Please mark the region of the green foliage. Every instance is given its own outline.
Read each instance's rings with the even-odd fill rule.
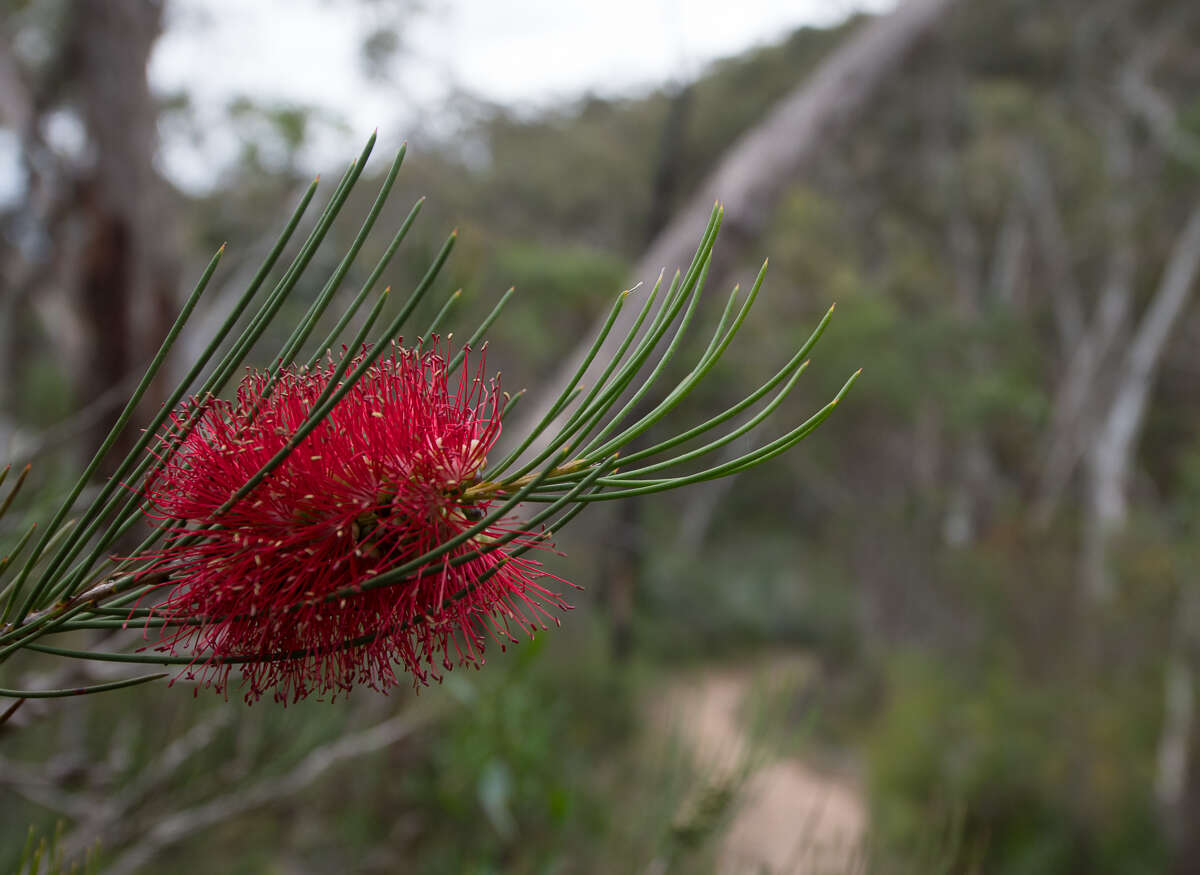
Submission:
[[[1114,685],[1103,688],[1072,686],[1024,675],[998,662],[950,665],[911,653],[894,656],[888,669],[886,706],[869,737],[868,750],[875,807],[873,825],[881,854],[911,852],[912,843],[927,834],[927,826],[958,816],[961,835],[953,872],[974,858],[987,859],[987,871],[1015,875],[1045,875],[1072,870],[1082,864],[1096,873],[1147,873],[1163,871],[1165,846],[1150,799],[1153,761],[1153,725],[1146,719],[1154,703],[1144,690]],[[1142,723],[1130,717],[1133,704],[1141,705]]]
[[[90,852],[84,862],[67,864],[63,861],[60,847],[65,823],[59,820],[52,837],[39,836],[36,829],[31,827],[14,875],[93,875],[96,871],[96,855]]]
[[[1081,479],[1076,477],[1053,524],[1037,532],[1030,519],[1059,387],[1073,351],[1059,344],[1053,310],[1054,275],[1019,174],[1029,151],[1044,163],[1065,234],[1066,260],[1090,312],[1111,269],[1113,204],[1133,209],[1135,314],[1142,312],[1196,190],[1195,167],[1174,151],[1164,156],[1141,115],[1128,116],[1135,158],[1131,183],[1113,179],[1104,114],[1125,112],[1117,77],[1127,49],[1153,32],[1161,37],[1151,80],[1173,104],[1183,134],[1200,132],[1192,30],[1162,26],[1183,2],[1128,4],[1128,19],[1108,19],[1082,2],[1005,0],[960,7],[890,80],[866,117],[803,174],[753,247],[771,255],[771,274],[742,339],[678,410],[682,422],[704,421],[770,374],[835,299],[838,325],[814,353],[814,364],[777,414],[790,424],[839,389],[842,375],[863,366],[864,379],[832,428],[766,471],[743,474],[695,542],[681,542],[678,522],[693,506],[691,495],[645,499],[640,540],[650,548],[634,598],[637,653],[658,667],[715,658],[739,661],[764,644],[814,649],[828,672],[815,696],[821,742],[865,753],[880,848],[871,868],[883,874],[1149,872],[1166,870],[1165,837],[1152,803],[1151,778],[1162,715],[1163,657],[1200,561],[1200,410],[1195,401],[1196,312],[1182,319],[1152,396],[1130,492],[1134,515],[1114,554],[1119,593],[1107,610],[1080,609]],[[496,659],[492,671],[453,680],[421,703],[461,695],[457,710],[368,769],[340,772],[304,800],[194,837],[185,859],[221,846],[230,871],[266,868],[272,847],[327,830],[350,837],[345,849],[313,838],[309,847],[335,871],[340,854],[399,847],[391,871],[425,860],[450,871],[577,871],[609,861],[608,871],[645,871],[648,860],[719,831],[727,797],[712,795],[713,816],[671,826],[674,779],[627,757],[639,716],[619,671],[571,649],[581,628],[602,641],[609,539],[585,517],[562,543],[576,567],[592,572],[566,633]],[[632,99],[593,98],[535,113],[466,105],[466,127],[440,150],[423,149],[397,184],[404,205],[427,193],[429,225],[464,229],[443,285],[466,290],[450,321],[457,331],[477,325],[509,283],[518,286],[490,348],[510,390],[534,385],[626,279],[622,268],[644,250],[651,184],[673,92]],[[686,129],[674,160],[681,184],[666,208],[677,205],[737,138],[847,34],[845,30],[800,32],[786,43],[714,65],[692,88]],[[283,135],[255,113],[238,123],[261,153],[196,213],[195,239],[250,241],[296,181],[266,159],[282,153]],[[205,772],[256,757],[278,774],[313,746],[355,728],[329,709],[304,710],[278,724],[255,709],[239,742],[184,774],[195,802],[216,791]],[[165,699],[145,706],[140,760],[195,721]],[[413,276],[436,256],[442,239],[415,227],[396,270]],[[944,528],[964,490],[970,499],[971,536],[950,544]],[[1013,221],[1026,232],[1006,289],[1002,243]],[[100,704],[86,726],[99,737],[121,714]],[[989,462],[977,481],[963,474],[973,440]],[[300,283],[294,315],[318,297],[319,283]],[[28,374],[38,394],[57,391],[55,374]],[[253,353],[265,363],[287,338],[283,331]],[[330,238],[343,250],[357,229],[334,225]],[[413,320],[425,326],[442,301],[424,303]],[[621,814],[646,809],[651,824],[624,823]],[[310,273],[330,272],[337,260],[318,255]],[[347,210],[364,212],[371,196],[354,193]],[[56,736],[48,736],[30,757],[50,755]],[[745,280],[758,265],[737,264],[731,272]],[[363,256],[378,258],[385,242],[369,242]]]
[[[718,536],[698,554],[690,555],[678,550],[660,549],[649,555],[644,585],[636,614],[641,640],[649,651],[674,659],[711,659],[723,654],[730,656],[767,645],[812,649],[834,660],[845,660],[853,654],[857,643],[852,595],[835,569],[824,564],[813,554],[801,565],[795,561],[795,534],[770,530],[771,518],[758,501],[731,496],[712,525]],[[756,531],[753,552],[721,535],[731,530]],[[681,505],[670,500],[657,502],[656,515],[677,514]],[[657,518],[649,525],[669,532],[670,522]]]
[[[412,714],[415,730],[384,750],[345,761],[295,795],[278,796],[209,825],[204,822],[162,853],[181,874],[264,871],[291,853],[335,871],[348,860],[360,861],[363,872],[606,872],[634,870],[675,842],[676,811],[693,780],[678,751],[664,750],[665,741],[646,740],[638,710],[657,690],[663,678],[652,672],[613,673],[603,646],[602,629],[579,615],[571,638],[547,633],[495,657],[487,671],[450,674],[442,687],[417,696],[404,691],[391,698],[356,695],[351,707],[304,701],[289,709],[237,708],[211,697],[163,696],[148,702],[136,690],[76,701],[43,716],[39,732],[18,732],[6,740],[6,756],[47,763],[61,750],[64,732],[85,738],[80,771],[68,793],[98,793],[108,805],[134,801],[108,829],[96,863],[112,862],[162,819],[215,804],[218,809],[238,793],[290,775],[311,755],[396,714]],[[30,821],[54,828],[42,808],[8,795],[0,825],[0,870],[13,872]],[[174,761],[171,746],[189,735],[210,740]]]
[[[462,718],[448,721],[429,757],[410,768],[400,783],[405,807],[433,806],[440,814],[429,822],[422,839],[420,871],[492,871],[502,861],[507,861],[506,871],[540,871],[578,855],[590,835],[614,835],[611,815],[585,779],[606,781],[604,770],[619,771],[634,727],[632,689],[576,648],[569,659],[585,661],[566,674],[560,659],[546,652],[547,635],[540,635],[531,645],[515,649],[500,671],[449,677],[446,690],[463,704]],[[472,842],[455,842],[454,836],[472,835]]]
[[[299,153],[312,137],[313,129],[323,126],[345,134],[346,124],[330,113],[313,106],[284,102],[272,102],[264,103],[243,95],[230,100],[225,110],[229,126],[241,142],[241,154],[239,159],[244,170],[256,173],[273,172],[294,173]]]
[[[546,372],[570,352],[571,343],[590,329],[596,313],[611,293],[607,290],[621,287],[627,276],[627,266],[620,258],[577,246],[548,246],[530,242],[516,241],[496,249],[486,276],[476,283],[483,287],[511,284],[518,292],[502,321],[498,323],[490,339],[495,345],[493,354],[518,363],[512,374],[516,379],[513,385],[535,385]]]

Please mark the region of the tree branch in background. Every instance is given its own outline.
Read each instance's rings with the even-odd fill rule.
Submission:
[[[318,747],[284,777],[266,779],[216,798],[204,804],[166,814],[156,814],[153,825],[147,829],[135,828],[128,837],[138,836],[135,844],[112,862],[105,871],[110,875],[124,875],[138,871],[166,849],[198,832],[257,808],[294,796],[343,762],[379,752],[433,724],[442,713],[437,709],[431,708],[417,711],[405,711],[368,729],[341,737],[337,741]]]
[[[1031,141],[1022,148],[1018,164],[1018,176],[1023,196],[1037,230],[1038,250],[1044,260],[1050,280],[1047,286],[1061,349],[1072,350],[1083,335],[1084,318],[1083,295],[1073,269],[1070,243],[1067,239],[1054,190],[1053,180],[1044,155]]]
[[[83,816],[77,818],[77,824],[61,845],[63,856],[69,859],[82,859],[91,848],[107,840],[119,846],[139,833],[139,808],[153,794],[167,787],[177,778],[179,770],[191,759],[206,749],[233,720],[234,714],[227,710],[219,710],[206,719],[198,723],[164,749],[161,754],[116,794],[104,793],[91,800]]]
[[[1100,518],[1107,527],[1124,523],[1127,512],[1127,497],[1125,485],[1132,462],[1134,448],[1144,422],[1147,403],[1171,331],[1193,293],[1197,274],[1200,269],[1200,207],[1196,207],[1172,247],[1162,279],[1129,347],[1096,441],[1088,455],[1097,480],[1095,500]]]
[[[1032,518],[1036,527],[1045,529],[1053,519],[1072,475],[1088,450],[1103,402],[1098,394],[1103,390],[1101,383],[1112,352],[1132,309],[1136,261],[1133,249],[1133,215],[1129,197],[1130,193],[1133,158],[1123,120],[1108,116],[1100,122],[1104,129],[1110,182],[1113,191],[1107,205],[1108,257],[1103,288],[1087,330],[1072,343],[1062,347],[1062,355],[1068,362],[1066,373],[1056,389],[1046,450],[1044,454],[1033,504]]]

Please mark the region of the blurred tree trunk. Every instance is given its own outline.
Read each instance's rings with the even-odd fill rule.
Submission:
[[[1180,319],[1191,296],[1200,264],[1200,207],[1193,211],[1173,245],[1164,272],[1151,302],[1129,338],[1127,331],[1133,304],[1137,260],[1133,240],[1134,213],[1130,204],[1134,155],[1129,145],[1128,120],[1109,116],[1104,121],[1113,191],[1109,212],[1109,255],[1105,280],[1093,316],[1082,333],[1060,332],[1061,337],[1077,337],[1063,352],[1067,367],[1055,395],[1049,438],[1033,507],[1034,523],[1045,528],[1058,508],[1072,473],[1082,463],[1085,486],[1080,574],[1082,589],[1089,604],[1101,604],[1111,600],[1113,585],[1108,567],[1108,545],[1127,517],[1128,483],[1150,393],[1173,327]],[[1052,213],[1044,182],[1033,199],[1043,201],[1042,213]]]
[[[1111,190],[1107,206],[1109,257],[1104,283],[1088,335],[1080,339],[1072,365],[1080,365],[1067,375],[1081,377],[1087,381],[1077,396],[1084,406],[1070,412],[1074,435],[1066,438],[1066,445],[1074,449],[1072,465],[1085,460],[1085,506],[1080,563],[1081,588],[1088,605],[1106,603],[1113,588],[1108,566],[1108,544],[1112,534],[1124,523],[1124,468],[1133,460],[1128,452],[1122,461],[1111,457],[1102,463],[1100,449],[1106,394],[1110,389],[1117,343],[1127,330],[1135,288],[1137,257],[1134,244],[1133,171],[1135,162],[1127,119],[1117,112],[1096,110],[1092,113],[1100,116],[1097,126],[1103,133]]]
[[[29,232],[6,267],[3,299],[8,332],[19,332],[34,307],[59,361],[65,366],[78,406],[102,397],[147,359],[172,319],[178,275],[177,242],[170,219],[168,187],[155,169],[158,108],[147,83],[146,62],[162,28],[163,0],[75,0],[44,28],[54,39],[52,61],[39,70],[23,71],[6,40],[0,50],[0,83],[8,92],[0,112],[18,124],[29,187],[13,224]],[[42,122],[53,112],[65,112],[78,122],[87,139],[80,148],[67,154],[42,141]],[[112,416],[100,416],[85,430],[81,450],[90,457],[109,429]],[[122,393],[109,393],[114,407],[122,401]],[[7,88],[12,82],[26,87],[24,94]]]
[[[1193,871],[1195,861],[1200,858],[1200,833],[1196,828],[1200,814],[1200,746],[1197,742],[1196,697],[1197,667],[1200,656],[1200,595],[1191,579],[1180,579],[1180,591],[1164,673],[1164,698],[1163,721],[1157,752],[1155,794],[1173,849],[1178,875]]]
[[[1089,595],[1100,601],[1111,599],[1113,587],[1107,573],[1104,545],[1111,536],[1123,526],[1128,512],[1127,488],[1137,440],[1144,422],[1150,392],[1171,331],[1192,294],[1200,262],[1200,207],[1196,207],[1173,246],[1163,278],[1123,360],[1119,378],[1098,431],[1088,453],[1087,466],[1089,481],[1087,516],[1085,571]]]
[[[1127,322],[1132,302],[1135,263],[1132,236],[1132,212],[1128,203],[1130,184],[1128,177],[1129,159],[1121,162],[1123,169],[1109,169],[1115,187],[1108,214],[1109,240],[1106,274],[1093,317],[1084,326],[1082,296],[1070,267],[1070,254],[1061,230],[1053,190],[1042,156],[1030,151],[1023,162],[1023,184],[1038,227],[1040,249],[1050,269],[1051,281],[1049,286],[1063,358],[1067,361],[1065,372],[1055,391],[1048,438],[1031,513],[1036,527],[1046,529],[1060,505],[1072,475],[1084,454],[1095,427],[1094,395],[1103,381],[1107,364]]]
[[[150,53],[162,29],[162,0],[84,0],[71,17],[67,45],[75,60],[79,107],[95,152],[94,164],[79,179],[78,190],[85,226],[77,292],[85,330],[85,357],[73,379],[79,399],[93,398],[117,383],[149,356],[155,342],[169,327],[178,277],[177,246],[170,227],[166,185],[153,166],[157,145],[157,109],[145,75]],[[95,450],[110,425],[102,419],[87,436],[85,453]]]
[[[1136,313],[1138,271],[1137,221],[1138,167],[1148,157],[1137,152],[1139,133],[1149,131],[1151,150],[1200,172],[1200,143],[1178,123],[1171,102],[1151,84],[1151,67],[1186,30],[1195,6],[1168,8],[1150,34],[1138,36],[1115,76],[1115,89],[1085,95],[1084,102],[1105,145],[1109,178],[1106,269],[1092,312],[1086,317],[1048,171],[1040,154],[1031,149],[1023,158],[1022,187],[1038,228],[1038,249],[1050,269],[1052,301],[1065,368],[1054,397],[1051,422],[1032,508],[1033,523],[1044,529],[1053,520],[1076,470],[1082,474],[1082,524],[1079,575],[1085,609],[1110,606],[1117,590],[1111,567],[1111,541],[1126,525],[1138,442],[1146,419],[1151,393],[1172,333],[1184,317],[1200,271],[1200,206],[1180,222],[1147,308]],[[1158,740],[1155,794],[1179,873],[1195,871],[1200,838],[1195,828],[1200,814],[1200,723],[1197,719],[1196,686],[1200,629],[1194,581],[1182,579],[1171,633],[1163,655],[1163,720]],[[1098,39],[1089,50],[1110,66],[1113,47]],[[1116,19],[1123,33],[1134,34],[1126,9],[1117,9]],[[1085,629],[1098,628],[1085,611]]]

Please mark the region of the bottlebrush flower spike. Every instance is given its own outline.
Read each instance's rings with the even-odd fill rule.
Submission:
[[[656,385],[697,311],[724,211],[716,203],[690,266],[652,287],[632,320],[619,320],[630,292],[617,295],[606,320],[568,379],[502,454],[493,451],[502,426],[499,386],[485,377],[482,355],[473,370],[431,348],[405,349],[394,344],[434,285],[458,238],[451,232],[410,294],[384,326],[375,326],[390,297],[387,289],[367,303],[422,206],[418,199],[325,339],[309,343],[379,217],[404,159],[400,148],[351,246],[272,360],[288,365],[273,373],[249,372],[233,401],[216,400],[267,330],[306,271],[363,171],[374,144],[374,136],[346,173],[277,284],[265,283],[318,189],[311,184],[253,281],[121,461],[111,458],[219,265],[224,247],[216,252],[101,447],[47,521],[29,527],[0,564],[0,663],[28,651],[68,658],[178,668],[223,691],[240,664],[250,701],[270,692],[280,701],[347,690],[358,682],[382,689],[397,683],[397,665],[425,683],[453,665],[480,665],[488,637],[503,643],[552,619],[565,603],[539,582],[547,576],[526,554],[592,502],[643,496],[745,471],[792,449],[832,413],[858,375],[812,416],[759,447],[730,451],[777,410],[796,385],[833,309],[782,367],[736,404],[683,431],[663,427],[671,413],[714,368],[743,323],[764,282],[766,263],[741,301],[735,286],[699,360],[672,386]],[[54,636],[88,630],[116,631],[140,625],[159,642],[121,641],[116,651],[68,648]],[[0,688],[0,698],[64,697],[147,684],[165,675],[156,673],[61,690]],[[112,554],[150,514],[158,525],[122,559]],[[114,473],[83,507],[77,503],[107,458]],[[482,321],[467,347],[482,339],[512,293],[510,288]],[[337,361],[327,355],[356,317],[361,325]],[[423,335],[430,338],[460,294],[450,294]],[[535,509],[517,525],[518,507]]]
[[[175,527],[148,572],[169,574],[169,595],[153,610],[172,625],[160,647],[197,656],[192,674],[223,691],[233,664],[240,664],[249,702],[270,690],[278,701],[348,690],[358,683],[384,690],[398,682],[393,666],[398,662],[421,684],[456,665],[483,663],[487,631],[501,643],[552,618],[546,607],[567,608],[560,596],[540,585],[538,562],[511,555],[511,548],[534,543],[535,535],[520,536],[500,550],[476,552],[510,531],[496,525],[414,573],[407,584],[359,592],[362,583],[422,555],[470,528],[487,513],[491,501],[463,493],[473,485],[501,431],[499,381],[485,378],[483,354],[472,374],[467,355],[453,386],[444,355],[437,348],[394,349],[367,367],[352,389],[271,475],[222,514],[225,502],[282,447],[308,415],[336,372],[332,358],[321,369],[284,369],[274,387],[268,373],[252,371],[243,379],[234,402],[212,400],[185,408],[172,417],[177,428],[198,413],[197,425],[146,489],[161,525],[216,523],[199,529]],[[345,376],[350,380],[363,365],[360,353]]]

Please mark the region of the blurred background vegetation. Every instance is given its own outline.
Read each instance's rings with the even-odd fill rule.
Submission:
[[[1192,0],[964,0],[945,2],[848,116],[837,121],[749,224],[730,223],[718,245],[734,252],[710,283],[746,283],[769,255],[768,283],[741,341],[680,418],[708,416],[775,371],[836,299],[836,318],[775,428],[799,422],[860,366],[865,375],[831,421],[793,453],[733,481],[589,511],[563,537],[552,568],[582,587],[561,627],[431,689],[277,709],[167,686],[25,705],[0,730],[0,869],[15,867],[30,824],[76,856],[99,844],[100,871],[257,872],[816,872],[805,848],[868,833],[860,854],[830,857],[840,871],[1032,874],[1195,872],[1200,860],[1200,723],[1195,712],[1200,650],[1200,309],[1193,300],[1200,241],[1200,11]],[[89,454],[188,284],[220,241],[233,244],[213,313],[240,288],[309,176],[296,159],[315,123],[306,108],[235,100],[225,121],[243,149],[206,195],[176,190],[155,169],[158,130],[188,123],[187,97],[151,94],[144,66],[163,25],[161,2],[8,3],[0,62],[0,120],[19,145],[22,183],[0,217],[0,458],[34,467],[19,510],[32,514],[53,502]],[[451,226],[462,230],[443,290],[465,289],[453,323],[469,331],[509,284],[519,291],[492,333],[488,357],[509,390],[545,385],[622,287],[654,239],[781,102],[811,86],[857,37],[888,22],[860,15],[836,27],[781,34],[778,43],[710,65],[692,81],[620,99],[590,96],[525,113],[460,95],[445,110],[460,121],[452,136],[418,136],[389,207],[396,225],[418,195],[429,200],[388,281],[411,283]],[[731,688],[737,766],[718,765],[701,735]],[[64,685],[63,666],[26,657],[0,671],[3,686]],[[335,234],[346,245],[372,194],[365,185]],[[46,135],[49,123],[67,116],[82,134],[73,149]],[[405,49],[382,28],[363,49],[369,58]],[[784,839],[785,855],[753,846],[775,840],[746,825],[747,811]],[[794,768],[791,798],[763,776],[780,763]],[[16,542],[23,513],[9,514],[0,530],[0,549]]]

